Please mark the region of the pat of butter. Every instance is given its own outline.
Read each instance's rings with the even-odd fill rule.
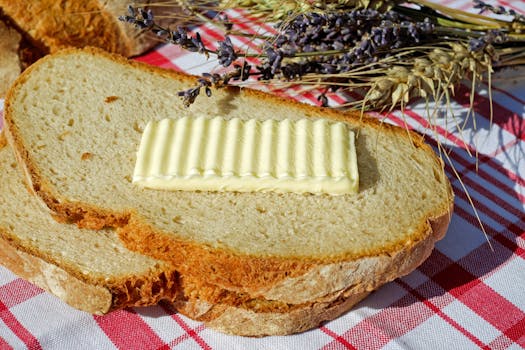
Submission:
[[[138,152],[132,181],[140,187],[169,190],[234,191],[245,192],[264,191],[327,194],[334,195],[358,192],[358,174],[354,132],[344,123],[321,119],[275,120],[242,120],[238,118],[226,119],[219,117],[210,118],[199,116],[149,122],[144,130]]]

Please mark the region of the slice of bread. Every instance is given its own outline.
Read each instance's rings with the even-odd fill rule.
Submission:
[[[167,264],[132,252],[124,247],[112,229],[93,231],[78,228],[74,225],[60,224],[51,218],[48,211],[35,196],[30,194],[17,167],[13,153],[7,146],[0,150],[0,172],[2,180],[0,184],[0,264],[58,297],[75,308],[95,314],[104,314],[112,310],[133,306],[155,305],[159,300],[174,302],[173,309],[197,320],[204,321],[210,327],[226,333],[251,336],[257,336],[295,333],[315,327],[324,321],[333,319],[349,309],[369,293],[354,294],[349,291],[327,298],[311,301],[301,305],[289,306],[265,300],[254,300],[239,306],[227,301],[212,303],[201,300],[195,292],[189,295],[177,273]],[[0,149],[5,145],[0,131]],[[241,304],[240,298],[236,303]]]
[[[73,225],[60,224],[51,217],[48,209],[35,197],[29,191],[20,175],[13,153],[7,146],[0,149],[0,170],[2,181],[0,181],[0,264],[6,266],[14,272],[56,295],[79,309],[98,314],[106,313],[112,310],[129,306],[156,304],[160,299],[174,299],[180,287],[177,282],[177,272],[166,263],[130,251],[123,246],[115,232],[110,229],[101,230],[95,233],[85,229],[80,229]]]
[[[251,90],[230,88],[214,91],[212,97],[201,97],[188,109],[178,100],[177,93],[196,84],[196,79],[182,74],[151,67],[92,49],[82,50],[67,50],[44,58],[25,71],[10,91],[5,102],[5,124],[7,137],[24,169],[31,188],[59,218],[90,228],[117,227],[120,237],[129,249],[174,264],[180,273],[227,290],[272,300],[299,303],[351,288],[354,294],[369,291],[416,268],[430,254],[435,242],[445,234],[451,215],[453,195],[441,161],[419,135],[359,115],[304,105]],[[131,183],[136,153],[144,126],[151,120],[182,117],[186,115],[199,115],[264,119],[300,118],[328,118],[346,122],[358,135],[356,142],[360,178],[359,193],[339,196],[266,193],[160,191],[141,189]],[[201,295],[204,301],[213,300],[211,295]]]
[[[24,1],[0,0],[0,8],[17,26],[21,31],[25,32],[34,44],[45,52],[54,52],[65,47],[83,47],[88,45],[97,47],[127,56],[137,55],[158,44],[159,40],[152,34],[141,31],[118,20],[118,16],[127,14],[127,5],[134,1],[122,0],[75,0],[64,2],[58,2],[54,0],[40,0]],[[165,10],[171,13],[171,18],[159,19],[163,25],[172,24],[176,22],[174,14],[180,9],[172,2],[163,6],[162,2],[156,2],[156,6],[160,6],[160,15]],[[140,2],[140,6],[146,6],[150,1]]]

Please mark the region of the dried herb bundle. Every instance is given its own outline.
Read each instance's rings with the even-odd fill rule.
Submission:
[[[129,13],[120,19],[133,25],[151,31],[167,42],[179,45],[188,50],[216,56],[220,64],[231,69],[225,74],[204,74],[197,85],[179,93],[186,105],[193,103],[203,89],[208,97],[212,92],[211,88],[254,80],[282,87],[296,84],[325,87],[318,99],[323,104],[327,103],[326,93],[338,90],[360,91],[362,98],[348,102],[346,106],[366,110],[372,109],[383,110],[405,105],[412,99],[419,98],[448,101],[455,85],[464,78],[471,78],[473,86],[483,79],[489,79],[495,68],[525,64],[525,17],[515,11],[489,5],[479,0],[474,0],[474,7],[483,12],[506,16],[504,19],[452,9],[425,0],[404,2],[382,0],[348,0],[308,2],[293,0],[278,1],[230,0],[212,5],[201,1],[182,2],[188,15],[194,19],[211,22],[224,29],[225,39],[219,42],[215,50],[205,47],[198,33],[191,35],[183,28],[163,28],[156,23],[152,10],[129,7]],[[243,8],[262,20],[275,22],[276,32],[258,39],[261,43],[258,52],[247,52],[233,45],[230,36],[252,36],[234,29],[232,24],[222,11],[230,7]]]

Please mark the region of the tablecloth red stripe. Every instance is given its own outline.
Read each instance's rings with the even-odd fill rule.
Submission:
[[[162,304],[162,308],[168,312],[173,320],[184,330],[186,334],[196,342],[202,349],[206,350],[210,350],[212,349],[206,342],[198,333],[204,329],[201,325],[197,330],[192,328],[179,316],[174,308],[167,304]]]
[[[521,3],[522,6],[524,2],[516,1],[511,2],[503,0],[497,0],[498,4],[504,6],[509,9],[514,9],[515,11],[522,12],[524,9],[523,5],[521,8],[517,6],[516,7],[516,3]]]
[[[432,303],[431,299],[420,293],[418,290],[411,287],[401,279],[395,281],[413,295],[421,302],[427,306],[437,315],[456,329],[470,340],[481,348],[486,348],[485,344],[473,334],[466,329],[451,317],[447,315],[437,306]]]
[[[92,316],[101,329],[106,335],[115,345],[118,349],[158,349],[163,347],[165,343],[150,326],[146,324],[142,318],[134,312],[130,310],[119,310],[104,316]]]
[[[182,69],[173,63],[173,62],[157,51],[152,51],[147,54],[147,55],[136,58],[137,61],[139,61],[150,64],[151,65],[160,67],[168,69],[174,69],[179,71]]]
[[[43,290],[30,283],[25,280],[17,278],[5,284],[0,286],[0,300],[6,300],[5,305],[6,307],[11,308],[32,298],[44,292]]]
[[[193,338],[193,336],[191,335],[197,334],[204,330],[206,328],[204,324],[200,324],[199,326],[195,328],[191,334],[187,332],[186,332],[180,336],[172,340],[167,344],[166,344],[168,348],[172,348],[177,346],[187,340]],[[209,347],[206,343],[204,347]],[[182,322],[182,320],[179,316],[179,320],[181,320]]]
[[[13,350],[14,348],[5,340],[1,337],[0,338],[0,349],[5,350]]]
[[[275,26],[268,23],[262,20],[256,16],[252,15],[244,9],[233,9],[228,11],[229,15],[230,13],[234,24],[245,30],[249,31],[253,34],[260,34],[259,31],[252,29],[254,27],[260,28],[269,34],[273,34],[277,33]],[[241,20],[238,19],[241,18]]]
[[[245,33],[253,37],[246,36],[232,35],[232,37],[241,42],[246,47],[250,48],[254,52],[261,52],[259,45],[256,43],[259,41],[252,36],[261,34],[254,30],[254,26],[247,24],[246,19],[242,20],[239,20],[239,17],[243,18],[238,11],[232,10],[229,17],[235,28],[236,27]],[[260,24],[256,21],[257,25]],[[241,46],[243,49],[245,48]]]
[[[489,287],[483,283],[479,283],[469,290],[462,294],[454,294],[455,290],[450,291],[455,297],[482,317],[496,328],[508,336],[510,336],[509,331],[515,329],[514,327],[523,324],[525,317],[525,313]],[[511,340],[518,341],[519,337],[512,331]],[[525,343],[519,345],[525,346]]]
[[[203,41],[203,43],[205,43],[209,49],[213,50],[217,50],[218,48],[218,42],[223,41],[225,38],[224,34],[223,34],[215,29],[210,27],[210,25],[205,24],[199,27],[198,26],[198,31],[200,34]]]
[[[496,86],[492,86],[492,91],[499,92],[521,104],[524,104],[525,106],[525,100],[508,91],[504,89],[502,89]]]
[[[26,345],[28,349],[37,350],[43,349],[39,341],[17,318],[4,303],[0,299],[0,318],[7,327]]]
[[[346,349],[351,350],[358,350],[358,348],[357,348],[349,342],[343,337],[332,331],[328,328],[321,325],[320,329],[322,332],[328,335],[332,338],[333,338],[336,343],[337,344],[342,346]],[[336,347],[332,347],[329,345],[334,343],[329,343],[325,348],[332,349]]]
[[[492,122],[508,132],[514,135],[521,140],[525,140],[525,123],[521,117],[517,113],[510,110],[493,99],[492,104],[493,115]],[[487,114],[491,109],[491,103],[490,99],[475,92],[473,109],[478,113],[488,118],[491,117]],[[454,100],[466,107],[470,107],[470,94],[471,92],[464,84],[459,84],[454,96]]]
[[[40,349],[41,347],[38,341],[30,332],[16,317],[10,310],[12,308],[43,293],[43,290],[28,282],[19,278],[17,278],[1,286],[0,287],[0,318],[9,329],[25,344],[31,349]]]
[[[525,318],[522,318],[521,320],[508,329],[506,330],[504,334],[515,343],[522,347],[523,348],[525,348]]]
[[[501,234],[493,236],[493,239],[497,241],[518,256],[524,259],[525,259],[525,248],[518,246],[516,241],[512,241],[508,238],[503,235],[504,234]],[[525,231],[521,229],[517,229],[518,234],[516,234],[516,237],[519,237],[523,239],[525,238]],[[519,221],[521,225],[525,222],[525,218],[521,218]],[[508,231],[512,232],[514,231],[510,230]]]
[[[373,348],[380,348],[384,346],[391,340],[402,336],[408,333],[413,329],[434,315],[434,312],[427,306],[421,303],[417,303],[417,299],[412,293],[407,293],[387,308],[383,309],[377,313],[364,319],[357,325],[344,332],[341,337],[358,349]],[[328,349],[331,344],[327,344],[323,349]]]
[[[492,349],[504,349],[511,348],[515,343],[509,338],[506,335],[502,334],[491,342],[489,345],[491,350]]]

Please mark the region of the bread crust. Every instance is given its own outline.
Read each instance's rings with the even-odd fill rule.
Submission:
[[[21,71],[21,63],[18,54],[19,49],[22,38],[20,34],[14,29],[4,22],[2,17],[0,17],[0,97],[4,97],[11,84],[12,84]]]
[[[1,149],[6,146],[7,146],[7,140],[4,133],[2,129],[0,129],[0,149]]]
[[[66,221],[75,221],[82,227],[96,229],[108,226],[117,227],[121,238],[129,249],[160,259],[171,261],[184,274],[234,292],[247,293],[251,296],[294,302],[345,289],[349,283],[356,285],[355,292],[368,291],[414,269],[430,254],[435,242],[443,236],[450,220],[453,198],[452,190],[448,183],[449,202],[426,217],[415,231],[407,234],[405,241],[386,244],[376,250],[364,252],[360,255],[327,257],[321,260],[304,257],[254,257],[214,248],[188,241],[176,240],[155,229],[135,212],[110,212],[86,203],[72,202],[60,197],[59,192],[47,183],[31,160],[15,123],[11,118],[11,97],[33,69],[37,69],[38,63],[28,69],[17,81],[6,101],[6,128],[8,139],[27,174],[33,189],[46,203],[49,207]],[[434,153],[420,135],[382,123],[374,119],[352,113],[342,113],[327,109],[318,110],[313,107],[253,90],[243,90],[243,94],[287,107],[292,106],[307,113],[321,113],[328,118],[366,125],[373,128],[381,128],[382,132],[403,133],[403,137],[410,137],[415,147],[422,148],[427,152]],[[145,72],[166,76],[191,84],[195,79],[179,73],[128,61],[121,57],[107,54],[95,49],[85,49],[85,53],[93,55],[103,55],[116,62],[138,68]],[[323,287],[303,290],[305,286],[318,284]],[[67,50],[56,55],[66,55],[77,51]],[[356,275],[352,274],[353,269],[364,272]],[[203,295],[203,300],[211,299],[211,295]],[[230,91],[239,92],[233,86]],[[295,299],[296,294],[302,297]]]
[[[367,296],[369,291],[357,294],[345,293],[335,300],[327,302],[323,301],[316,302],[309,305],[298,307],[286,313],[276,312],[256,312],[252,310],[221,304],[211,304],[201,300],[181,301],[176,301],[173,306],[177,311],[186,316],[205,323],[207,327],[211,328],[223,333],[242,336],[255,337],[286,335],[303,332],[316,327],[327,321],[333,320],[349,310]]]
[[[212,250],[197,244],[174,240],[160,232],[150,231],[148,226],[138,228],[134,226],[133,219],[125,226],[118,229],[119,236],[128,249],[162,260],[174,262],[182,275],[191,276],[196,280],[201,280],[225,290],[246,294],[253,298],[261,298],[293,304],[299,304],[350,288],[353,293],[369,292],[388,282],[413,271],[431,254],[436,241],[444,236],[450,219],[448,214],[428,221],[420,230],[425,232],[425,238],[416,241],[408,240],[401,248],[385,253],[329,263],[297,258],[265,258],[235,255],[229,252]],[[207,293],[201,290],[200,296],[203,300],[218,302],[214,297],[215,293]],[[221,271],[228,271],[227,276]]]
[[[27,32],[33,43],[45,52],[52,53],[67,47],[75,47],[96,46],[108,51],[121,54],[128,57],[140,54],[159,43],[155,37],[139,30],[128,24],[118,21],[117,16],[126,14],[126,8],[130,1],[122,0],[101,1],[97,0],[76,1],[62,0],[40,0],[24,1],[0,0],[0,7],[17,25],[22,30]],[[171,5],[171,11],[176,12],[177,8]]]

